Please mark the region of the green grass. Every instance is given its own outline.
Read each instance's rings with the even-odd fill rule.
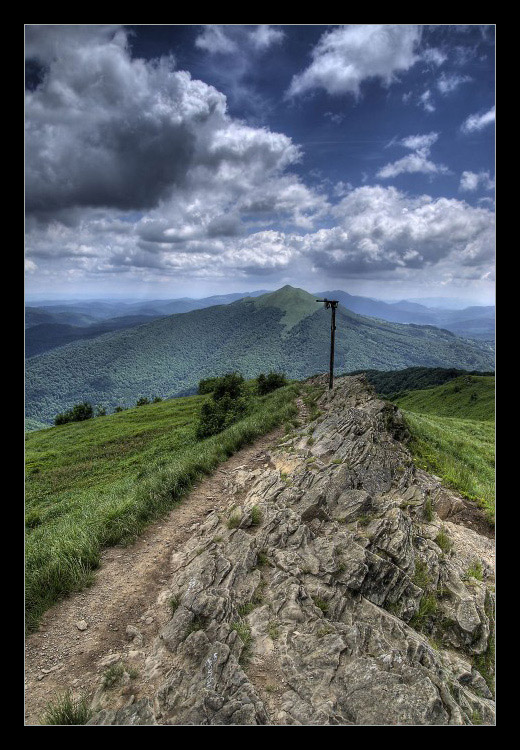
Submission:
[[[437,535],[435,539],[436,544],[439,546],[442,551],[446,554],[450,552],[453,546],[452,542],[444,529],[442,529]]]
[[[436,416],[485,421],[494,421],[495,399],[495,378],[491,376],[464,375],[457,378],[446,384],[432,388],[410,391],[405,395],[396,399],[396,403],[404,410],[416,413],[431,414]]]
[[[411,449],[421,467],[441,477],[444,483],[458,491],[466,497],[477,502],[484,509],[489,522],[494,523],[495,501],[494,469],[495,465],[495,451],[494,398],[495,380],[493,376],[464,375],[456,378],[445,384],[431,388],[413,391],[395,399],[395,403],[402,409],[412,434]]]
[[[197,442],[195,435],[198,409],[206,397],[186,397],[132,409],[117,414],[29,433],[26,437],[27,451],[26,513],[27,523],[26,554],[26,607],[28,628],[34,628],[45,610],[62,597],[91,583],[102,548],[134,539],[147,524],[173,508],[193,485],[241,447],[296,415],[295,398],[300,386],[293,384],[265,396],[253,398],[251,410],[246,417],[216,436]]]
[[[468,580],[472,578],[482,582],[483,578],[483,569],[482,564],[480,560],[474,560],[468,568],[465,575],[465,580]]]
[[[74,698],[72,693],[68,691],[49,703],[44,713],[42,721],[46,725],[85,725],[92,716],[92,712],[89,707],[89,700],[85,697]]]
[[[421,467],[439,476],[447,486],[452,487],[466,497],[477,502],[485,511],[490,522],[494,521],[495,503],[494,470],[495,461],[494,448],[495,429],[493,422],[460,419],[408,412],[404,413],[413,436],[411,449]]]

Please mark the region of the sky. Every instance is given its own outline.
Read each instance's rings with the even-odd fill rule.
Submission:
[[[382,25],[139,25],[26,25],[26,237],[25,260],[27,298],[175,298],[279,288],[287,283],[313,291],[335,289],[386,299],[449,297],[490,305],[494,298],[495,27],[460,25]]]

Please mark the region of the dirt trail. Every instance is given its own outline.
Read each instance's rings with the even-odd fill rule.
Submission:
[[[151,643],[171,614],[169,610],[167,585],[170,574],[170,561],[172,553],[183,545],[208,513],[215,509],[224,510],[236,502],[236,498],[226,493],[226,483],[231,474],[239,468],[258,468],[267,462],[265,451],[283,435],[283,429],[279,428],[239,451],[202,482],[165,518],[149,526],[131,547],[112,547],[104,552],[94,584],[88,589],[72,595],[52,608],[44,615],[39,630],[26,639],[26,724],[39,724],[46,705],[56,694],[70,688],[76,693],[92,693],[99,684],[100,676],[115,654],[120,654],[138,670],[144,655],[141,644],[131,644],[126,631],[128,626],[136,626],[144,638],[144,645]],[[84,620],[88,627],[81,632],[76,625]],[[133,681],[132,693],[137,687]]]

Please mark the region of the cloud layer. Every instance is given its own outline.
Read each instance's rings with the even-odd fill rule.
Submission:
[[[462,200],[410,195],[387,184],[354,188],[349,181],[330,182],[330,187],[310,187],[301,176],[302,149],[287,135],[234,118],[228,112],[226,97],[218,89],[179,69],[173,56],[150,60],[132,57],[127,33],[116,26],[30,27],[27,36],[27,54],[42,68],[40,83],[27,92],[27,273],[51,280],[135,279],[141,282],[177,279],[273,279],[273,283],[319,273],[329,278],[384,278],[386,274],[412,274],[426,268],[454,276],[487,275],[493,259],[494,214],[488,207],[473,207]],[[418,61],[421,30],[414,26],[356,25],[325,32],[315,49],[311,65],[292,80],[291,91],[294,95],[322,87],[330,93],[359,94],[362,81],[375,77],[386,85]],[[283,31],[269,26],[231,27],[212,26],[201,28],[194,43],[210,57],[234,54],[234,49],[247,43],[259,53],[283,41]],[[431,177],[450,172],[430,156],[440,134],[434,131],[409,135],[387,145],[407,150],[404,156],[380,168],[376,177],[385,181],[411,172]],[[490,173],[463,171],[459,190],[468,193],[491,187]],[[490,113],[468,117],[466,133],[481,129],[489,123]],[[446,58],[430,50],[424,61],[438,68]]]

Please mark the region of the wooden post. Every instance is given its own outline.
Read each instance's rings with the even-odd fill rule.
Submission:
[[[335,321],[336,306],[332,304],[331,309],[331,338],[329,378],[329,390],[333,388],[334,357],[335,337],[335,332],[336,328]]]
[[[315,300],[318,302],[323,302],[326,309],[331,308],[331,337],[330,352],[329,375],[329,391],[333,388],[334,357],[335,343],[335,334],[336,326],[335,319],[336,309],[340,301],[323,299],[324,300]]]

